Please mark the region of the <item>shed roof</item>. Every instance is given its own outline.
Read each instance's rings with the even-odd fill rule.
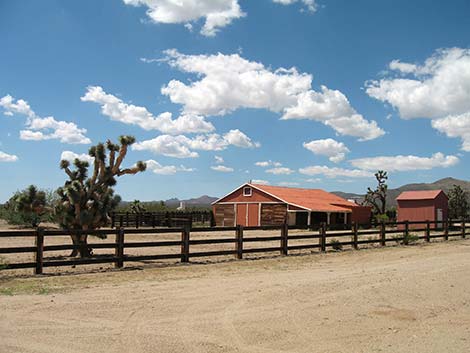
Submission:
[[[397,201],[416,200],[432,200],[436,199],[439,194],[444,193],[445,196],[445,193],[441,190],[426,190],[422,191],[406,191],[401,193],[396,199]]]
[[[320,189],[309,189],[285,187],[255,184],[246,183],[235,190],[239,190],[241,187],[250,186],[257,189],[278,199],[282,202],[305,209],[306,210],[324,212],[343,212],[348,213],[352,211],[352,208],[359,206],[353,202],[348,201],[338,196]],[[216,203],[226,197],[225,196],[215,202]]]

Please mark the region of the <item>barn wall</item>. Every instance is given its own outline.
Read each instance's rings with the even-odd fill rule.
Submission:
[[[259,224],[259,204],[248,204],[248,226],[258,226]]]
[[[351,222],[353,222],[359,224],[369,224],[371,219],[371,209],[370,207],[360,206],[356,206],[358,207],[353,207],[352,210],[351,218],[347,218],[351,220]]]
[[[227,202],[280,202],[279,200],[252,187],[252,196],[243,196],[243,187],[236,190],[236,191],[231,194],[218,201],[218,203]]]
[[[437,209],[439,208],[443,210],[443,218],[444,220],[448,218],[448,199],[446,195],[443,192],[439,194],[434,201],[435,206],[436,210],[436,216],[434,217],[437,217]]]
[[[287,204],[261,204],[261,225],[280,225],[287,221]]]
[[[234,205],[232,204],[217,204],[213,206],[213,211],[215,218],[216,226],[234,226],[235,222],[235,212]]]
[[[412,221],[425,221],[427,220],[432,221],[436,221],[436,209],[434,200],[398,200],[397,215],[397,222]],[[423,228],[424,224],[418,224],[414,225],[409,225],[409,229],[414,229]],[[402,229],[405,227],[400,225],[398,229]]]

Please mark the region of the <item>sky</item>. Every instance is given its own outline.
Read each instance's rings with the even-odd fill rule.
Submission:
[[[175,197],[185,199],[202,195],[221,196],[247,181],[287,186],[364,193],[367,187],[375,185],[374,173],[381,168],[389,172],[389,187],[418,182],[431,182],[448,176],[468,180],[470,139],[470,2],[466,0],[360,0],[118,0],[44,1],[0,0],[0,202],[4,202],[16,191],[33,184],[52,190],[62,185],[67,178],[59,166],[60,159],[87,159],[89,146],[110,139],[116,142],[120,135],[134,135],[137,141],[129,151],[124,164],[131,166],[139,160],[147,162],[147,172],[119,178],[116,190],[125,200],[157,200]]]

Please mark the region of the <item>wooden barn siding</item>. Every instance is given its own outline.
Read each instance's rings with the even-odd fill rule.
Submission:
[[[279,202],[279,200],[269,195],[254,188],[252,188],[252,196],[243,196],[243,187],[238,189],[229,195],[218,201],[218,203],[225,202]]]
[[[286,220],[287,214],[287,204],[261,204],[261,226],[268,225],[279,225],[283,224]]]
[[[436,209],[434,200],[404,200],[398,201],[397,214],[397,222],[426,220],[435,221],[436,219]],[[409,226],[410,229],[416,228],[422,228],[424,225],[414,224]],[[399,229],[404,229],[404,226],[400,224]]]
[[[215,217],[216,226],[234,226],[235,222],[235,212],[234,205],[232,204],[218,204],[213,206],[213,210]]]
[[[353,222],[359,224],[369,224],[371,220],[371,208],[369,207],[357,206],[359,207],[353,207],[352,209],[352,213],[349,219]]]

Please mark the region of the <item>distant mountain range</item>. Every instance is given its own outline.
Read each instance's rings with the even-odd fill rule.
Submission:
[[[211,205],[211,204],[219,198],[215,197],[212,197],[207,195],[203,195],[203,196],[186,200],[180,200],[177,198],[173,198],[165,201],[165,205],[169,207],[176,207],[180,205],[180,202],[185,202],[186,206],[203,207],[207,207]]]
[[[391,206],[396,206],[396,198],[404,191],[415,191],[434,190],[441,189],[446,193],[456,185],[460,186],[465,191],[470,195],[470,182],[449,177],[447,178],[441,179],[432,183],[423,183],[407,184],[395,189],[388,189],[388,198],[387,203]],[[344,198],[356,200],[360,202],[364,199],[364,195],[351,193],[345,193],[340,191],[336,191],[332,193]]]

